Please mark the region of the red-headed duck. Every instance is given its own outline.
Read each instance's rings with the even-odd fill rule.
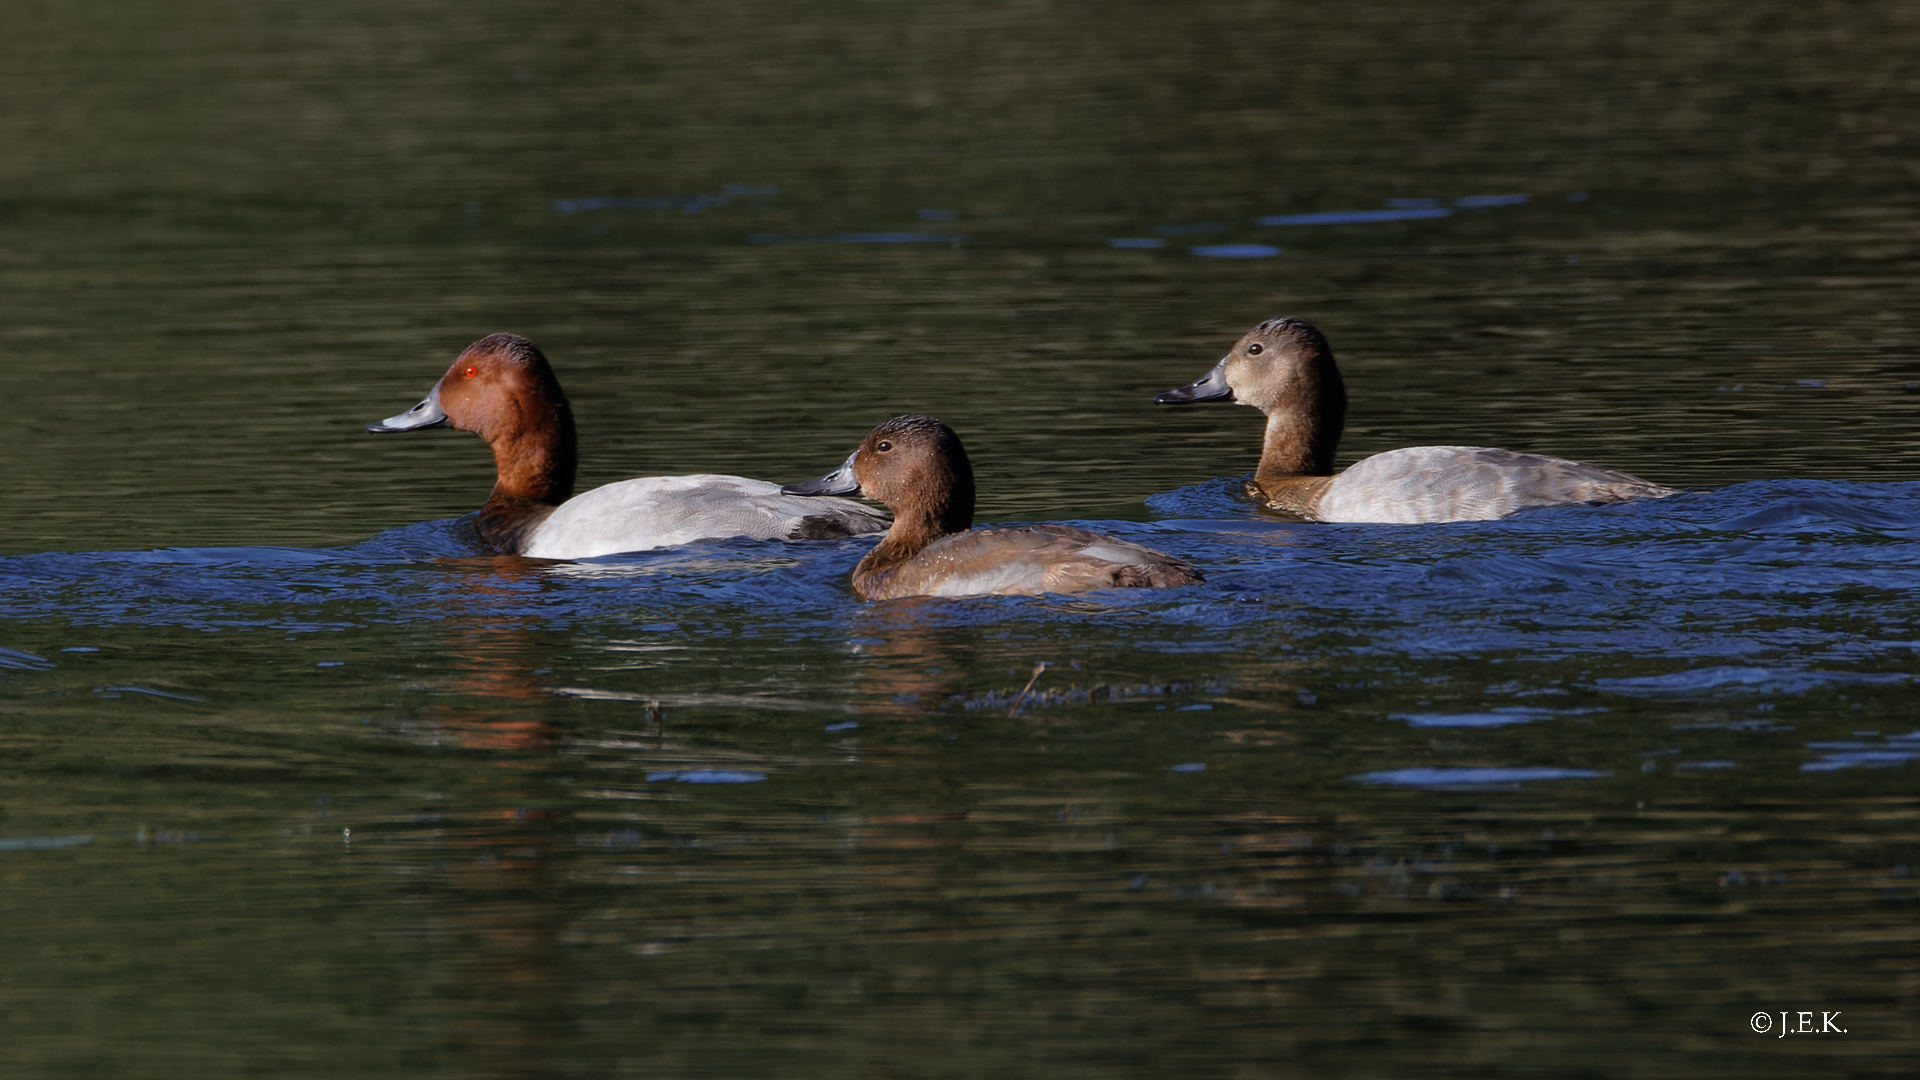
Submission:
[[[1260,409],[1268,417],[1262,454],[1246,492],[1260,505],[1312,521],[1403,524],[1496,519],[1526,507],[1604,503],[1673,494],[1673,490],[1616,470],[1560,458],[1483,447],[1431,446],[1396,449],[1364,458],[1336,476],[1333,463],[1347,411],[1344,386],[1326,338],[1311,324],[1295,318],[1276,318],[1253,327],[1201,380],[1154,396],[1157,404],[1180,404],[1229,400]]]
[[[1070,593],[1125,587],[1169,587],[1199,583],[1204,579],[1191,565],[1152,549],[1083,529],[1051,524],[972,530],[976,491],[970,463],[957,435],[940,420],[909,414],[877,426],[839,468],[817,480],[785,486],[787,494],[810,497],[861,494],[887,505],[895,522],[881,542],[856,565],[851,587],[861,598],[877,600],[913,596]]]
[[[496,460],[497,481],[478,518],[481,537],[499,553],[550,559],[578,559],[734,536],[795,540],[829,539],[887,530],[889,519],[868,507],[846,499],[804,499],[782,494],[778,484],[734,476],[705,474],[635,478],[573,496],[577,455],[576,434],[570,407],[545,355],[527,338],[498,332],[468,346],[424,400],[410,410],[367,427],[379,434],[443,427],[474,432],[489,442]]]

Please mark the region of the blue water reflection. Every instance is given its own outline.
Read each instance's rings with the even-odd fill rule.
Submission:
[[[636,197],[604,196],[555,200],[553,207],[557,213],[567,214],[616,209],[667,210],[676,208],[687,214],[696,214],[708,209],[726,206],[736,198],[749,197],[768,197],[778,194],[778,185],[752,184],[731,184],[724,186],[718,194],[698,194]]]
[[[701,768],[658,770],[647,773],[645,779],[647,783],[670,781],[694,784],[733,784],[756,783],[767,779],[767,773],[755,771]]]
[[[1552,719],[1556,714],[1553,709],[1518,707],[1503,707],[1483,712],[1463,713],[1393,713],[1389,719],[1402,721],[1415,728],[1477,727],[1497,727]]]
[[[1605,772],[1583,769],[1544,767],[1520,768],[1498,767],[1416,767],[1380,771],[1356,775],[1349,778],[1362,784],[1442,789],[1483,790],[1516,790],[1525,783],[1559,780],[1592,779],[1608,776]]]
[[[1484,209],[1525,204],[1530,201],[1532,196],[1522,193],[1464,196],[1453,199],[1450,206],[1442,205],[1442,200],[1428,197],[1400,197],[1387,199],[1385,209],[1328,211],[1263,216],[1255,219],[1253,224],[1262,227],[1367,224],[1445,218],[1453,215],[1456,209]]]
[[[1749,666],[1713,666],[1665,675],[1598,679],[1593,684],[1597,689],[1623,695],[1682,698],[1733,693],[1797,694],[1821,687],[1844,685],[1901,685],[1910,681],[1910,675],[1894,672],[1882,673],[1806,670],[1793,667],[1773,668]]]
[[[50,666],[50,662],[39,656],[22,651],[5,648],[0,648],[0,668],[7,668],[25,670],[35,670]]]
[[[1433,219],[1451,216],[1454,211],[1445,207],[1411,207],[1349,211],[1331,211],[1265,216],[1254,219],[1254,224],[1261,227],[1360,224]]]
[[[879,232],[855,232],[816,234],[788,234],[764,232],[748,234],[747,241],[753,244],[825,243],[832,244],[909,244],[960,243],[968,238],[966,234],[906,231],[883,231]]]
[[[93,842],[93,836],[89,834],[73,834],[69,835],[13,837],[0,837],[0,853],[9,852],[44,851],[88,845]]]
[[[1898,620],[1914,603],[1911,568],[1920,562],[1920,485],[1797,481],[1766,482],[1618,507],[1547,509],[1503,521],[1433,526],[1313,526],[1275,520],[1253,509],[1225,478],[1149,498],[1163,521],[1087,523],[1191,559],[1210,574],[1207,585],[1164,593],[1116,594],[1089,611],[1128,610],[1166,627],[1181,641],[1263,651],[1274,627],[1365,628],[1375,646],[1418,656],[1466,656],[1507,649],[1542,655],[1617,653],[1668,662],[1668,672],[1596,670],[1583,684],[1611,696],[1657,699],[1779,694],[1904,685],[1907,673],[1870,667],[1875,660],[1907,660],[1920,645]],[[437,618],[477,605],[536,619],[629,621],[679,623],[715,606],[744,605],[771,626],[835,626],[856,610],[843,582],[867,541],[814,544],[730,541],[575,563],[504,560],[481,554],[465,518],[395,529],[350,548],[185,548],[138,552],[54,553],[0,558],[0,599],[15,618],[58,618],[70,625],[175,625],[202,629],[271,627],[300,633]],[[1080,610],[1025,598],[989,598],[926,607],[927,618],[960,624],[1018,616],[1073,623]],[[0,656],[11,667],[45,666],[41,656],[13,651]],[[1882,598],[1869,611],[1851,600],[1859,589]]]
[[[1867,742],[1809,742],[1806,749],[1824,751],[1821,760],[1803,763],[1800,769],[1805,772],[1828,772],[1859,767],[1870,768],[1884,768],[1903,765],[1920,758],[1920,729],[1908,734],[1891,736],[1878,744]]]
[[[1202,257],[1222,259],[1250,259],[1274,257],[1282,253],[1283,249],[1276,246],[1251,243],[1235,243],[1231,244],[1200,245],[1189,248],[1191,254]]]

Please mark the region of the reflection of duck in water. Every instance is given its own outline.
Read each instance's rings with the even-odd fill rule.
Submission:
[[[481,535],[497,552],[553,559],[577,559],[733,536],[794,540],[827,539],[884,531],[889,521],[871,508],[846,500],[803,500],[782,494],[777,484],[734,476],[706,474],[646,477],[616,482],[573,497],[577,442],[570,406],[544,354],[529,340],[502,332],[470,344],[424,400],[406,412],[368,426],[371,433],[391,433],[446,426],[480,434],[494,450],[498,479],[477,521]]]
[[[972,530],[975,492],[970,463],[956,433],[936,419],[910,415],[895,418],[875,428],[840,468],[818,480],[786,486],[788,494],[809,496],[863,494],[885,504],[896,518],[885,538],[858,563],[851,578],[854,591],[865,599],[887,599],[914,595],[951,596],[1007,594],[1073,593],[1120,587],[1166,587],[1199,583],[1203,577],[1186,563],[1143,546],[1077,528],[1052,524]]]
[[[1619,471],[1560,458],[1482,447],[1434,446],[1404,448],[1366,457],[1336,476],[1332,466],[1347,411],[1344,386],[1325,336],[1304,320],[1280,317],[1257,325],[1202,379],[1155,396],[1155,403],[1178,404],[1225,400],[1257,407],[1268,417],[1262,457],[1246,492],[1261,505],[1314,521],[1405,524],[1498,518],[1527,507],[1582,503],[1596,504],[1672,494],[1672,490]]]

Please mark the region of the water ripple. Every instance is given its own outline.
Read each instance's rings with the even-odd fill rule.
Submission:
[[[1411,659],[1523,654],[1539,659],[1577,656],[1602,666],[1586,684],[1605,693],[1642,697],[1806,693],[1818,688],[1899,683],[1918,643],[1910,627],[1920,615],[1913,568],[1920,563],[1920,483],[1759,482],[1616,507],[1543,509],[1502,521],[1426,526],[1303,525],[1256,512],[1223,478],[1149,499],[1164,521],[1082,523],[1189,558],[1209,575],[1206,585],[1163,592],[1120,591],[1076,599],[1004,597],[868,605],[851,599],[845,580],[871,539],[800,545],[737,539],[569,564],[481,555],[467,518],[414,525],[340,549],[250,547],[28,555],[0,559],[0,600],[17,620],[50,619],[74,625],[147,625],[210,629],[271,628],[300,633],[425,621],[515,619],[546,625],[722,622],[805,638],[844,641],[870,620],[908,611],[924,627],[988,626],[1010,622],[1111,627],[1125,619],[1134,646],[1161,653],[1270,655],[1279,647],[1329,655],[1401,654]],[[1605,670],[1610,655],[1631,671]]]

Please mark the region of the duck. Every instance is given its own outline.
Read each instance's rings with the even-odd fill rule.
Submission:
[[[1154,403],[1176,405],[1228,400],[1257,408],[1268,418],[1261,458],[1244,490],[1257,505],[1309,522],[1411,524],[1498,519],[1525,508],[1578,504],[1600,504],[1673,495],[1675,490],[1617,470],[1557,457],[1474,446],[1425,446],[1397,449],[1366,457],[1336,475],[1333,465],[1344,423],[1347,401],[1344,385],[1325,335],[1305,319],[1282,317],[1264,321],[1249,330],[1207,374],[1190,384],[1156,394]]]
[[[774,482],[717,474],[640,477],[616,482],[574,496],[578,441],[570,405],[546,355],[529,338],[497,332],[468,345],[423,400],[405,412],[367,426],[371,434],[390,434],[445,427],[478,434],[492,447],[498,478],[475,523],[481,538],[496,553],[555,560],[576,560],[730,537],[795,540],[824,540],[886,531],[891,519],[867,506],[847,499],[808,499],[785,495]]]
[[[875,427],[840,467],[818,479],[784,486],[784,493],[805,498],[862,495],[880,502],[892,512],[893,522],[883,539],[858,562],[851,576],[852,591],[864,600],[882,600],[916,596],[947,597],[1073,593],[1119,588],[1167,588],[1201,583],[1205,578],[1190,564],[1153,549],[1081,528],[1056,524],[974,529],[975,487],[970,461],[957,434],[941,421],[924,415],[902,415]]]

